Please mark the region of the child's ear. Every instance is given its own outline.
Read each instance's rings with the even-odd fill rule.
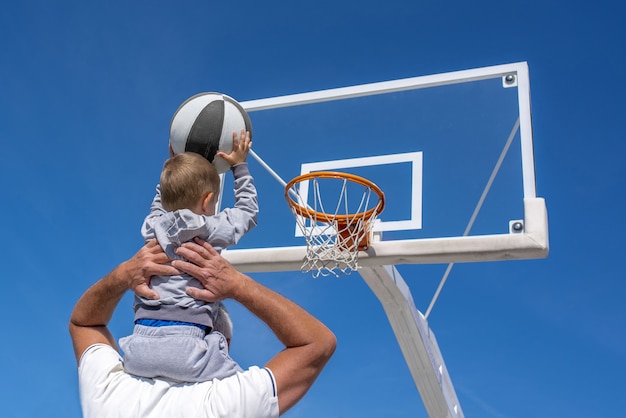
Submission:
[[[214,200],[215,196],[215,192],[208,192],[205,196],[202,201],[202,211],[206,213],[209,209],[214,209],[215,205],[215,201]]]

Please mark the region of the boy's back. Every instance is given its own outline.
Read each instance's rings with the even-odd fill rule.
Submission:
[[[203,288],[198,281],[186,275],[173,276],[156,276],[151,279],[151,287],[154,292],[154,299],[135,297],[135,326],[133,335],[120,339],[120,346],[125,355],[125,369],[130,373],[145,377],[163,377],[184,381],[201,381],[229,376],[242,369],[228,356],[227,341],[221,333],[210,333],[217,311],[217,303],[205,303],[192,298],[185,293],[188,287]],[[165,163],[150,211],[142,227],[142,234],[146,242],[155,238],[171,259],[179,258],[174,251],[178,246],[197,237],[211,244],[214,248],[221,250],[238,242],[240,238],[256,225],[258,208],[256,188],[245,161],[251,145],[249,133],[242,133],[239,141],[233,136],[233,152],[221,156],[230,163],[234,179],[235,206],[215,213],[215,209],[219,188],[219,177],[213,166],[205,159],[197,154],[182,153],[172,157]]]

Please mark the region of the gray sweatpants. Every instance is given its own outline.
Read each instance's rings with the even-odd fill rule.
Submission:
[[[224,378],[243,371],[236,362],[229,357],[226,339],[221,333],[215,331],[205,335],[204,331],[194,326],[170,326],[154,327],[139,325],[135,325],[133,334],[120,339],[120,347],[124,355],[124,367],[126,372],[138,376],[150,378],[161,377],[182,382],[198,382]]]

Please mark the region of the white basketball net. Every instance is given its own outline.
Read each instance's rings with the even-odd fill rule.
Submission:
[[[311,184],[308,193],[312,198],[307,201],[306,196],[301,196],[301,189],[296,188],[297,183],[288,191],[294,202],[300,206],[299,210],[290,205],[297,224],[306,241],[307,249],[301,270],[304,274],[310,272],[313,277],[348,274],[358,270],[359,245],[368,244],[372,226],[378,214],[377,205],[379,201],[378,196],[369,186],[354,183],[345,178],[336,178],[332,179],[316,177],[306,181]],[[328,193],[328,181],[334,182],[334,193]],[[332,208],[324,207],[322,190],[325,190],[324,194],[326,202],[331,202]],[[374,212],[364,213],[374,207]],[[319,187],[321,182],[326,187]]]

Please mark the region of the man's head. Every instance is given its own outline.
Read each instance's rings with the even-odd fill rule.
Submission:
[[[160,182],[162,205],[168,211],[173,211],[181,209],[189,209],[198,214],[205,214],[210,215],[214,214],[215,203],[219,192],[220,178],[213,164],[197,153],[184,152],[176,155],[165,161],[161,174]]]

